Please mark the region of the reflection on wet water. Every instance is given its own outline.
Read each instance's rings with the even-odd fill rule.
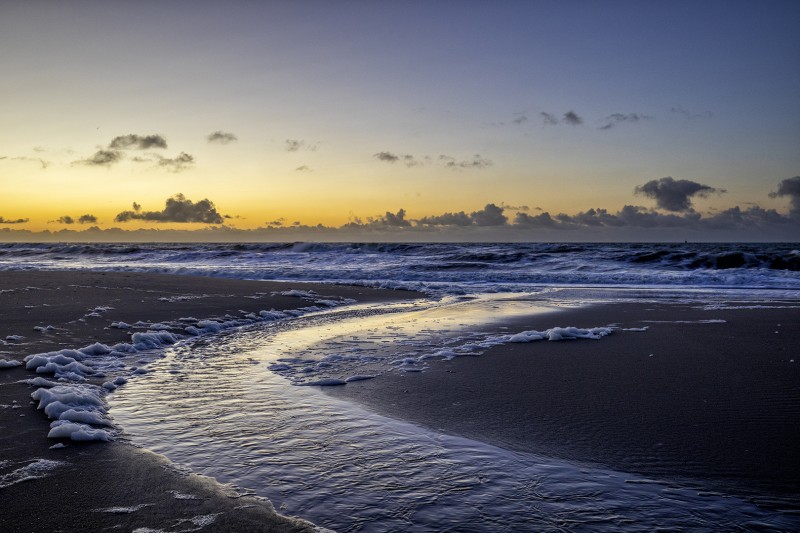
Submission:
[[[391,368],[382,352],[392,349],[405,350],[434,349],[470,334],[469,328],[481,323],[485,334],[491,334],[486,306],[498,306],[498,315],[504,313],[503,302],[461,302],[447,310],[349,313],[331,313],[222,335],[218,338],[175,347],[151,365],[152,373],[136,378],[111,396],[112,414],[134,441],[200,473],[243,487],[270,499],[282,513],[300,516],[337,531],[435,531],[652,530],[656,528],[734,530],[768,524],[787,529],[798,526],[788,517],[768,512],[740,500],[675,484],[503,450],[480,442],[445,435],[371,413],[355,405],[333,399],[314,387],[296,387],[266,368],[280,358],[305,358],[316,361],[356,349],[377,354],[372,369]]]

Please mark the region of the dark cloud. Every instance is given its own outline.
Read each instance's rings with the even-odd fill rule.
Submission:
[[[557,223],[548,212],[546,212],[533,216],[523,212],[518,212],[516,215],[513,223],[515,226],[528,227],[552,228],[557,226]]]
[[[470,215],[475,225],[480,226],[499,226],[507,224],[507,218],[503,213],[503,208],[491,203],[485,206],[483,210],[474,212]]]
[[[384,215],[377,217],[368,217],[366,222],[358,217],[354,217],[351,221],[343,226],[345,228],[371,228],[375,229],[384,228],[396,228],[411,227],[411,222],[405,218],[407,213],[405,209],[400,208],[396,214],[387,211]]]
[[[468,214],[463,211],[455,213],[446,213],[439,215],[424,217],[416,221],[417,225],[428,226],[457,226],[461,227],[472,226],[501,226],[507,224],[507,217],[503,214],[504,209],[494,204],[490,203],[481,210]]]
[[[104,166],[108,167],[123,160],[125,156],[123,152],[118,150],[109,150],[101,149],[88,159],[76,161],[77,164],[83,164],[91,166]]]
[[[400,160],[400,156],[394,154],[390,152],[385,151],[381,152],[372,155],[377,159],[385,162],[394,163]]]
[[[725,193],[725,189],[719,189],[688,180],[675,180],[671,177],[665,177],[656,180],[652,180],[634,189],[635,194],[642,195],[655,200],[658,207],[672,212],[685,212],[692,211],[692,197],[706,197],[712,193]]]
[[[753,206],[743,210],[739,206],[735,206],[714,215],[703,220],[704,225],[712,229],[749,228],[775,226],[790,223],[792,218],[784,216],[772,209],[766,210],[758,206]]]
[[[546,112],[542,112],[541,111],[540,116],[542,120],[545,125],[556,125],[560,122],[556,116]]]
[[[122,211],[115,218],[115,222],[127,222],[131,220],[140,220],[152,222],[165,222],[188,223],[192,222],[210,224],[222,224],[224,220],[211,201],[206,198],[196,203],[188,199],[184,195],[179,193],[166,200],[165,208],[161,211],[141,211],[141,207],[134,202],[134,211]]]
[[[305,165],[303,165],[301,166],[296,168],[295,171],[308,172],[312,172],[312,170],[309,166]]]
[[[118,136],[113,139],[109,145],[109,148],[115,150],[125,150],[136,149],[141,150],[157,148],[167,148],[167,142],[163,136],[155,134],[142,136],[134,134],[127,134],[129,135]]]
[[[577,230],[583,228],[617,228],[628,227],[649,228],[664,227],[668,228],[683,227],[698,227],[702,220],[699,214],[690,212],[681,215],[669,214],[664,214],[639,206],[626,205],[616,213],[612,213],[603,208],[595,208],[572,215],[561,213],[553,217],[547,211],[534,216],[523,213],[517,213],[513,224],[518,227],[545,228],[567,230]]]
[[[563,118],[564,122],[570,125],[579,125],[583,123],[583,119],[579,116],[572,110],[564,113]]]
[[[772,192],[768,195],[773,198],[787,196],[790,200],[790,207],[793,215],[800,217],[800,176],[796,176],[794,177],[785,179],[780,182],[777,191]]]
[[[409,221],[405,219],[406,213],[405,209],[400,208],[396,214],[387,211],[383,217],[382,216],[381,222],[388,226],[393,227],[408,227],[411,225]]]
[[[215,131],[207,136],[207,140],[209,143],[213,143],[225,145],[238,140],[238,138],[235,134],[228,132],[219,131]]]
[[[556,219],[562,222],[572,224],[583,226],[621,226],[625,224],[616,216],[610,213],[605,209],[600,208],[596,209],[590,209],[584,212],[580,212],[571,216],[563,214],[556,215]]]
[[[28,222],[30,220],[27,218],[11,219],[7,219],[1,216],[0,217],[0,224],[20,224]]]
[[[194,163],[194,157],[181,151],[179,155],[174,158],[157,157],[158,165],[167,169],[172,172],[179,172],[189,169]]]
[[[701,220],[700,215],[694,212],[688,212],[682,215],[668,214],[664,214],[653,211],[641,206],[625,205],[616,215],[618,219],[628,226],[645,227],[671,227],[694,226]]]
[[[456,213],[446,213],[439,215],[430,216],[421,218],[416,222],[420,225],[431,226],[459,226],[463,227],[472,225],[473,221],[471,217],[463,211]]]
[[[65,215],[56,220],[55,222],[63,224],[68,224],[70,225],[75,223],[75,221],[71,216]]]
[[[598,129],[607,130],[612,128],[616,125],[622,123],[634,123],[651,118],[648,116],[636,113],[615,113],[608,116],[604,120],[604,124]]]
[[[275,220],[267,223],[267,226],[274,227],[281,227],[285,225],[286,219],[283,217],[280,218]]]

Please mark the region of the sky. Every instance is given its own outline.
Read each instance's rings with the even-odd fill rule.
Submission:
[[[433,240],[800,240],[800,2],[793,1],[366,1],[50,1],[7,0],[0,16],[0,240]]]

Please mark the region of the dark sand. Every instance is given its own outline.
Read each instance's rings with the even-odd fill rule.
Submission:
[[[768,504],[771,495],[779,495],[778,507],[800,509],[800,402],[800,309],[703,310],[681,305],[618,304],[568,310],[531,317],[517,324],[511,331],[567,326],[590,327],[617,324],[625,328],[650,326],[646,332],[618,331],[600,340],[580,340],[503,345],[478,356],[433,362],[430,369],[420,374],[389,373],[373,380],[324,389],[330,394],[364,404],[382,414],[511,449],[585,463],[599,464],[625,471],[711,485]],[[721,318],[726,323],[673,323]]]
[[[0,480],[9,480],[8,475],[38,459],[62,461],[66,463],[48,473],[44,478],[18,482],[0,490],[0,533],[16,532],[130,530],[142,527],[175,531],[196,527],[204,515],[215,515],[211,531],[310,531],[314,528],[306,522],[277,515],[270,504],[252,497],[233,495],[232,490],[210,479],[178,472],[165,458],[119,441],[112,443],[70,443],[64,449],[49,449],[56,441],[46,438],[50,422],[29,398],[34,389],[17,381],[37,376],[23,367],[0,370]],[[188,316],[207,318],[270,309],[294,309],[307,304],[295,297],[269,296],[269,292],[291,289],[314,290],[322,296],[343,296],[363,302],[395,300],[419,295],[411,293],[296,283],[288,284],[177,276],[118,273],[46,272],[4,272],[0,272],[0,340],[10,335],[24,335],[24,340],[0,345],[0,358],[21,360],[25,355],[66,348],[79,348],[97,341],[109,344],[130,339],[127,332],[106,327],[114,321],[166,321]],[[113,306],[99,317],[84,317],[97,306]],[[51,325],[57,329],[44,333],[34,331],[33,327]],[[203,296],[169,301],[159,299],[171,296]],[[100,511],[115,508],[126,508],[147,504],[138,510]],[[193,495],[195,499],[176,498],[174,494]]]

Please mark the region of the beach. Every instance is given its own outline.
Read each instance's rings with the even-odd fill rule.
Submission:
[[[435,361],[426,372],[411,374],[395,373],[344,387],[324,389],[329,394],[364,404],[387,416],[410,420],[447,433],[461,435],[511,449],[608,467],[660,478],[693,479],[756,497],[765,490],[790,496],[800,493],[800,456],[796,453],[800,427],[800,312],[796,309],[755,308],[703,309],[701,305],[619,303],[589,306],[530,316],[515,324],[518,330],[543,330],[557,326],[578,325],[584,327],[617,325],[620,329],[600,340],[508,344],[491,348],[478,357],[461,357],[451,361]]]
[[[314,528],[306,521],[279,516],[268,502],[241,494],[212,480],[175,469],[166,458],[132,446],[122,439],[109,443],[78,443],[66,441],[66,448],[50,449],[57,441],[47,438],[50,421],[29,397],[34,388],[18,381],[38,376],[22,367],[0,369],[0,507],[0,529],[5,532],[61,531],[82,531],[118,528],[128,532],[138,528],[172,531],[212,524],[214,529],[232,531],[310,531]],[[386,301],[409,296],[401,292],[295,283],[286,284],[151,274],[64,272],[4,272],[0,273],[0,339],[16,334],[25,338],[3,344],[1,358],[18,361],[27,355],[67,348],[78,348],[97,342],[112,344],[129,338],[127,331],[108,327],[113,321],[166,321],[192,315],[207,318],[263,309],[296,309],[298,298],[271,294],[289,289],[315,290],[321,295],[335,295],[362,301]],[[85,317],[99,307],[110,307],[99,316]],[[34,331],[37,326],[53,326],[52,330]],[[19,481],[29,475],[41,478]],[[31,464],[43,466],[38,472]]]
[[[431,360],[423,372],[384,372],[376,378],[320,389],[332,396],[362,405],[376,413],[515,451],[619,471],[741,497],[764,508],[796,513],[800,463],[795,450],[800,429],[799,308],[779,302],[713,304],[648,301],[557,307],[501,321],[509,332],[544,330],[558,326],[613,327],[613,333],[600,339],[501,344],[487,349],[481,355]],[[189,527],[242,531],[312,531],[310,523],[277,515],[269,503],[202,476],[186,473],[163,457],[131,445],[122,433],[113,443],[68,443],[65,448],[49,449],[57,441],[46,438],[50,422],[29,398],[33,388],[17,382],[36,375],[20,367],[0,370],[0,472],[4,485],[0,493],[2,531],[79,530],[107,528],[180,530]],[[19,360],[33,353],[126,341],[131,332],[108,326],[115,322],[167,322],[185,318],[240,317],[266,309],[287,310],[298,308],[298,296],[285,294],[289,289],[343,302],[382,303],[420,298],[420,293],[292,282],[282,283],[136,273],[6,272],[0,278],[1,338],[18,334],[25,338],[6,341],[0,358]],[[17,482],[19,469],[38,461],[43,467],[40,478]]]

